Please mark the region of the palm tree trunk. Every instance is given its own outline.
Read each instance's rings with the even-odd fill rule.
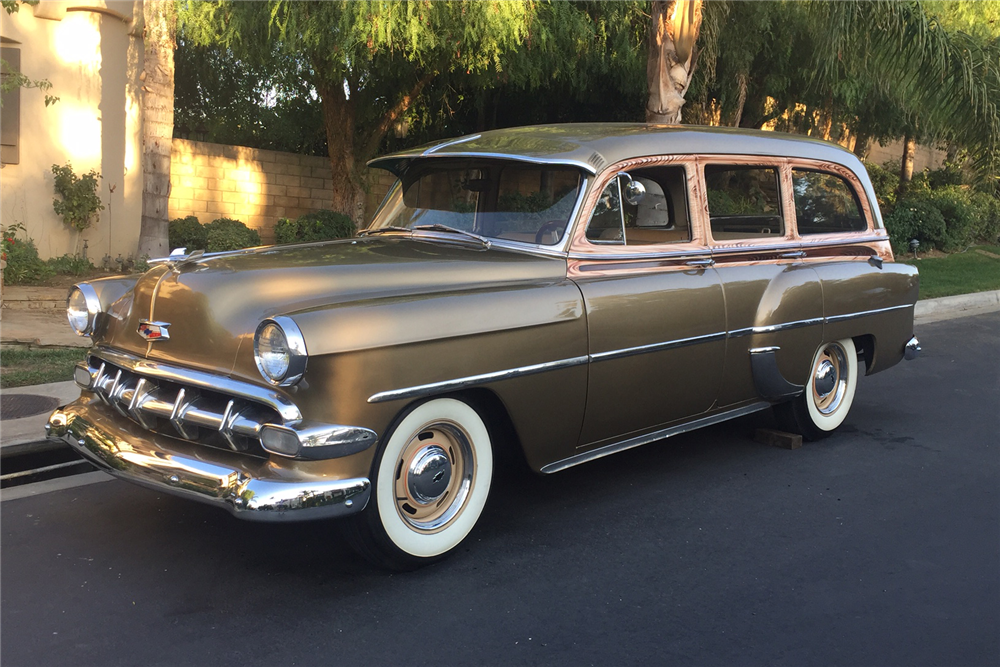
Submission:
[[[661,1],[657,0],[652,3],[648,37],[647,83],[648,87],[648,99],[646,109],[646,121],[652,123],[680,124],[681,112],[697,59],[696,44],[702,20],[702,0],[679,0]]]
[[[138,256],[160,257],[168,254],[168,204],[170,188],[170,171],[174,108],[174,57],[177,16],[173,0],[143,0],[143,16],[145,24],[144,47],[144,70],[141,76],[143,83],[143,153],[142,158],[143,180],[142,212]]]
[[[901,190],[912,180],[915,145],[915,141],[912,134],[908,133],[904,136],[902,160],[901,158],[900,183]]]

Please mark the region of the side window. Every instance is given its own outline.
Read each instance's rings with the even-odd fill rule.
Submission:
[[[629,179],[621,176],[609,183],[599,198],[586,231],[587,238],[595,243],[633,246],[683,242],[692,240],[687,201],[687,183],[684,166],[665,166],[641,169],[629,172],[633,180],[642,185],[646,193],[636,204],[629,203],[623,195]]]
[[[842,178],[836,175],[822,172],[799,169],[792,169],[792,178],[798,233],[802,235],[856,231],[865,231],[868,225],[862,213],[856,194],[848,183]]]
[[[705,176],[712,236],[717,240],[756,238],[771,238],[784,236],[785,231],[781,213],[778,169],[770,167],[715,165],[706,165]]]

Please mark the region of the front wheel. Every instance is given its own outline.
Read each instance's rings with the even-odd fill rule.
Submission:
[[[363,556],[389,569],[410,570],[443,558],[460,544],[471,531],[483,511],[490,491],[493,469],[493,450],[489,432],[478,412],[464,401],[442,397],[419,404],[405,413],[380,446],[373,467],[373,492],[367,508],[349,521],[348,532],[351,543]]]
[[[806,440],[816,440],[826,437],[844,422],[854,400],[858,375],[858,364],[856,348],[852,339],[847,338],[821,345],[813,356],[808,381],[803,394],[789,402],[775,406],[775,412],[784,430],[800,433]]]

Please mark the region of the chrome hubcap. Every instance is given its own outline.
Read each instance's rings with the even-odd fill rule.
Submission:
[[[832,414],[842,405],[848,382],[848,367],[846,352],[839,344],[834,343],[825,347],[818,356],[813,369],[812,392],[813,401],[818,411],[824,415]]]
[[[427,425],[414,434],[401,453],[397,461],[394,487],[397,512],[401,519],[415,531],[431,533],[444,529],[462,512],[472,488],[475,469],[475,459],[469,436],[459,425],[451,422],[435,422]]]
[[[421,448],[412,459],[406,475],[407,485],[410,496],[419,503],[426,504],[433,502],[442,496],[448,488],[451,480],[452,466],[444,449],[436,444]]]

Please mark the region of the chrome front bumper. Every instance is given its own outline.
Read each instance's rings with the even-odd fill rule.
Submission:
[[[370,497],[370,481],[366,478],[330,480],[323,477],[311,478],[300,472],[301,468],[282,468],[267,459],[258,459],[149,433],[130,423],[124,423],[120,416],[94,396],[85,396],[53,412],[45,428],[50,439],[64,441],[101,469],[123,479],[164,492],[223,507],[239,518],[258,521],[295,521],[330,518],[348,515],[364,509]]]

